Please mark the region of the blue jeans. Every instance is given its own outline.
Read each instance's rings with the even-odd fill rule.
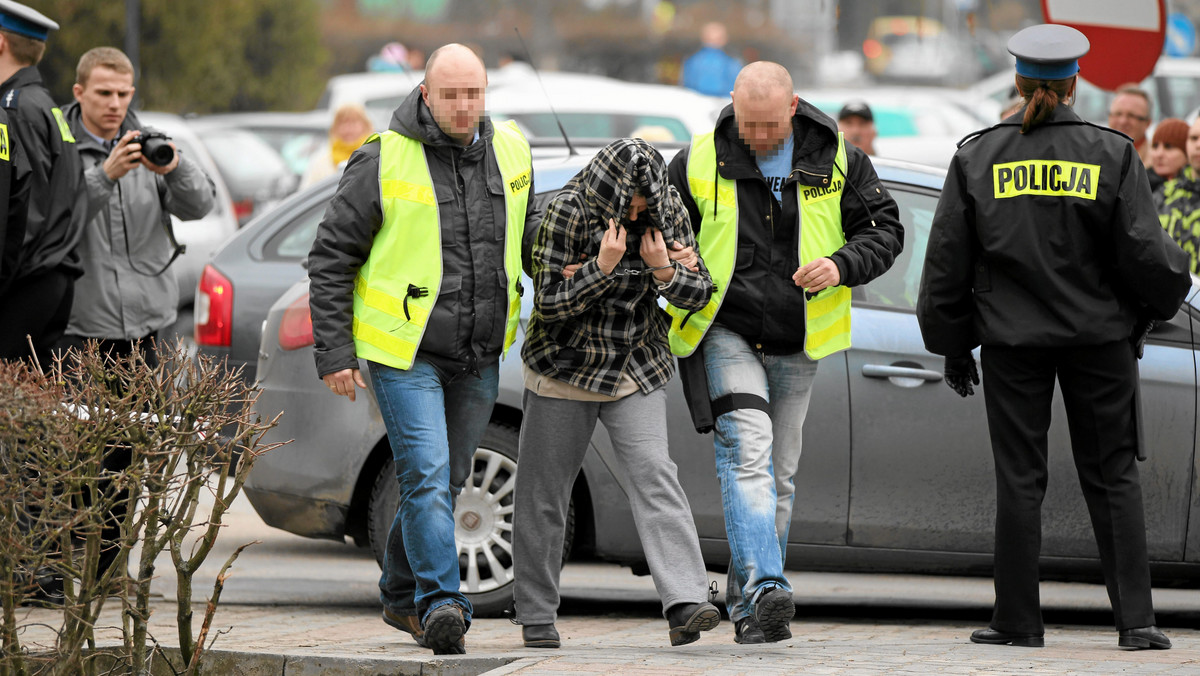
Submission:
[[[774,585],[792,591],[783,571],[795,489],[794,478],[801,454],[802,432],[818,363],[802,353],[787,355],[765,355],[755,351],[745,338],[721,326],[713,324],[703,340],[702,347],[711,400],[733,393],[755,394],[767,402],[770,414],[754,408],[740,408],[721,415],[715,421],[715,450],[717,475],[721,485],[725,522],[732,558],[728,577],[726,603],[730,619],[736,621],[752,613],[752,605],[760,593]]]
[[[380,583],[382,605],[397,614],[426,617],[432,609],[451,602],[460,605],[469,624],[472,606],[460,591],[460,575],[457,548],[455,543],[454,498],[460,493],[471,470],[472,459],[487,426],[498,391],[498,364],[482,370],[479,378],[467,375],[449,383],[432,364],[418,356],[408,371],[368,361],[373,386],[388,433],[400,490],[399,508],[388,537]]]

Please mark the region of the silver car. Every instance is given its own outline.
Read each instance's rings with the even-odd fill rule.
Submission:
[[[854,292],[852,349],[822,360],[807,421],[787,553],[789,567],[817,570],[991,574],[995,494],[993,467],[982,395],[962,400],[942,383],[942,359],[924,351],[914,312],[926,243],[944,172],[915,165],[876,161],[877,171],[899,204],[906,231],[906,249],[886,275]],[[296,441],[259,459],[246,484],[246,494],[266,523],[303,536],[341,540],[348,536],[380,556],[398,501],[391,450],[371,389],[354,403],[329,393],[315,374],[306,279],[291,287],[272,307],[263,332],[257,373],[262,390],[256,409],[265,417],[285,413],[270,439]],[[1197,390],[1194,338],[1200,313],[1195,284],[1184,308],[1151,336],[1141,367],[1150,459],[1141,466],[1150,556],[1157,577],[1200,579],[1200,493],[1195,490]],[[500,394],[485,437],[475,456],[474,475],[455,506],[462,586],[481,616],[498,613],[512,596],[512,504],[522,386],[518,343],[501,366]],[[624,488],[626,482],[603,427],[598,427],[573,494],[567,550],[647,570]],[[1047,575],[1099,577],[1098,555],[1070,453],[1065,414],[1058,401],[1050,439],[1052,466],[1043,519],[1043,570]],[[720,569],[730,560],[710,437],[694,432],[677,379],[668,386],[669,450],[691,503],[706,563]]]

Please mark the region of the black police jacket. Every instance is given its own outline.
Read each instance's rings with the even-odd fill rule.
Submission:
[[[836,122],[802,99],[792,119],[794,142],[792,169],[782,188],[782,204],[775,199],[750,150],[739,137],[732,105],[727,105],[718,118],[713,138],[721,176],[737,181],[738,249],[734,273],[715,321],[747,339],[761,351],[770,354],[788,354],[802,351],[805,337],[805,312],[803,292],[791,279],[799,266],[798,245],[799,210],[795,184],[823,187],[842,176],[834,166],[838,135]],[[861,286],[887,271],[902,250],[904,235],[897,204],[880,181],[867,154],[846,141],[847,164],[846,183],[840,201],[842,226],[847,242],[829,257],[837,265],[843,287]],[[679,191],[697,237],[702,227],[702,216],[691,194],[686,173],[690,146],[674,156],[667,171],[670,182]]]
[[[1143,165],[1129,139],[1123,134],[1082,121],[1069,106],[1058,106],[1044,124],[1023,135],[1019,132],[1024,109],[1001,123],[965,138],[951,163],[932,226],[917,307],[918,318],[927,350],[942,355],[960,355],[979,345],[1040,347],[1097,345],[1129,337],[1138,316],[1167,319],[1175,314],[1191,286],[1187,256],[1167,235],[1159,223]]]
[[[0,106],[0,203],[7,206],[0,210],[0,297],[4,294],[15,274],[15,268],[24,238],[28,197],[30,168],[18,141],[15,130],[4,109]]]
[[[87,194],[83,184],[83,167],[70,133],[52,112],[56,105],[42,84],[42,79],[36,67],[30,66],[18,71],[0,86],[0,104],[7,112],[31,167],[29,204],[24,242],[16,272],[17,279],[61,266],[76,276],[83,273],[75,247],[82,236],[87,216]]]

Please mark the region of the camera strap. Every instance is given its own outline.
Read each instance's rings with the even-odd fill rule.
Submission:
[[[162,275],[178,257],[186,251],[186,246],[178,243],[173,230],[173,224],[165,203],[166,189],[164,182],[160,181],[156,178],[155,182],[159,199],[160,209],[162,216],[162,224],[173,250],[172,256],[162,267],[155,272],[148,272],[138,269],[132,258],[129,246],[129,233],[123,216],[122,219],[122,228],[124,232],[124,240],[127,260],[131,269],[136,273],[143,276],[154,277]],[[118,181],[116,190],[120,191],[121,186]]]

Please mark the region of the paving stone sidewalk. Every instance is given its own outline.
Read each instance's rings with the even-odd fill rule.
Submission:
[[[1047,648],[1035,649],[973,645],[966,638],[978,624],[927,620],[827,620],[800,618],[793,622],[792,640],[763,646],[740,646],[733,641],[732,625],[725,623],[692,645],[670,648],[666,624],[662,619],[614,616],[567,616],[558,621],[564,647],[559,650],[530,650],[522,647],[519,628],[502,619],[476,619],[467,637],[468,656],[438,657],[415,645],[410,638],[384,625],[375,610],[361,607],[255,606],[231,605],[220,608],[215,625],[221,632],[207,674],[292,676],[394,674],[661,674],[677,676],[696,674],[1019,674],[1200,674],[1200,630],[1169,629],[1175,648],[1167,651],[1126,651],[1118,649],[1114,630],[1099,626],[1047,626]],[[174,604],[158,602],[153,620],[154,634],[167,646],[174,641]],[[117,607],[112,604],[101,621],[101,644],[119,642]],[[26,637],[26,644],[53,640],[48,630],[34,627]],[[28,618],[54,623],[54,611],[36,610]]]

